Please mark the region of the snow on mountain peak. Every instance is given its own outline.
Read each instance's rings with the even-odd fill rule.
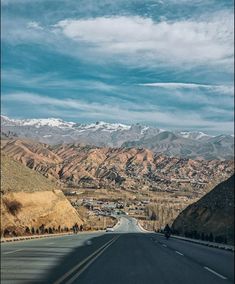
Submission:
[[[76,123],[72,122],[66,122],[61,119],[55,118],[51,118],[33,119],[21,119],[23,120],[17,119],[11,119],[6,116],[1,115],[1,120],[2,118],[5,122],[5,123],[14,125],[23,126],[34,126],[38,128],[44,126],[54,127],[65,128],[69,127],[69,128],[73,127]]]
[[[101,121],[98,122],[84,125],[80,125],[79,127],[79,131],[82,132],[88,130],[95,131],[99,130],[112,132],[120,130],[128,130],[132,127],[131,126],[118,123],[108,123]]]
[[[183,137],[189,139],[193,139],[198,140],[204,137],[209,137],[207,138],[211,137],[211,136],[204,133],[200,131],[197,132],[197,131],[192,132],[188,131],[180,131],[178,134]]]
[[[73,127],[76,123],[72,122],[66,122],[60,119],[54,118],[47,118],[45,119],[29,119],[21,120],[20,123],[21,125],[28,126],[33,126],[37,127],[46,126],[54,127],[65,128],[69,127],[69,128]]]

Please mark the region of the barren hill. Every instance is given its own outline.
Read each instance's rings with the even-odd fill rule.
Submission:
[[[72,187],[113,188],[118,188],[126,190],[143,190],[145,189],[155,191],[167,190],[172,191],[184,191],[198,193],[206,193],[209,184],[218,183],[225,179],[233,173],[233,161],[228,161],[210,160],[212,161],[184,159],[169,157],[155,154],[151,151],[146,149],[127,148],[101,148],[93,146],[84,146],[77,144],[65,144],[54,146],[26,140],[14,139],[2,141],[2,151],[14,159],[19,161],[28,167],[50,178]]]
[[[54,182],[50,181],[41,175],[23,165],[2,153],[1,158],[1,191],[2,195],[1,202],[1,235],[8,232],[19,235],[24,234],[27,228],[36,232],[42,224],[46,228],[44,229],[54,228],[58,230],[68,227],[69,228],[76,223],[81,224],[82,222],[78,214],[65,197],[61,190],[56,186]]]
[[[215,240],[219,241],[223,241],[227,239],[228,243],[234,243],[234,175],[228,179],[218,185],[211,191],[195,203],[189,206],[182,212],[179,215],[176,219],[173,224],[173,228],[181,234],[191,234],[201,236],[201,235],[205,236],[211,234],[213,235]]]

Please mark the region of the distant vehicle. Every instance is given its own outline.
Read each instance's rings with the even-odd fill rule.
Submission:
[[[106,232],[114,232],[114,229],[112,228],[106,228]]]
[[[166,239],[168,240],[170,237],[170,232],[165,232],[165,234],[164,234]]]

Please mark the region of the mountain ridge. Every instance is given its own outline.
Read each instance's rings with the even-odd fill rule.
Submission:
[[[233,161],[224,161],[214,160],[210,161],[171,157],[157,154],[148,149],[140,148],[120,148],[100,147],[76,144],[71,144],[49,145],[34,141],[18,139],[11,139],[7,140],[2,140],[1,147],[2,152],[19,161],[28,167],[37,171],[47,177],[55,180],[61,183],[77,187],[110,188],[122,188],[132,190],[137,190],[142,187],[154,190],[171,188],[175,190],[188,188],[188,192],[196,192],[204,189],[209,182],[216,180],[218,175],[219,180],[224,179],[233,172]]]
[[[1,116],[1,136],[7,136],[31,139],[40,142],[52,145],[77,143],[101,147],[123,148],[136,147],[149,149],[157,153],[161,153],[167,156],[171,156],[183,158],[200,159],[210,160],[215,159],[224,160],[233,159],[234,155],[234,138],[230,135],[222,135],[212,136],[202,132],[188,131],[170,131],[158,128],[147,126],[143,126],[139,124],[130,125],[126,125],[119,123],[113,123],[99,122],[88,124],[82,124],[71,122],[66,122],[60,119],[39,119],[13,120],[7,117]]]

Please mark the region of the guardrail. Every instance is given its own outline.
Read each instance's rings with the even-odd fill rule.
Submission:
[[[193,238],[180,237],[182,236],[171,235],[171,238],[179,239],[181,240],[190,242],[195,243],[202,245],[209,246],[207,247],[212,247],[216,248],[223,249],[231,251],[234,251],[235,247],[231,245],[224,244],[212,242],[200,240],[192,239]],[[165,234],[157,233],[155,231],[155,233],[160,235],[162,236]]]
[[[74,233],[72,232],[67,232],[65,233],[60,233],[48,234],[38,235],[24,236],[12,237],[6,238],[2,238],[0,239],[0,243],[10,242],[26,240],[35,239],[43,238],[56,237],[70,235],[74,235]],[[99,230],[95,231],[83,231],[78,233],[79,236],[79,234],[94,233],[102,232],[105,230]]]
[[[58,236],[69,235],[73,234],[72,232],[68,232],[66,233],[50,234],[37,235],[25,236],[12,237],[6,238],[1,238],[0,242],[2,243],[7,242],[11,242],[25,240],[35,239],[42,238],[53,237]]]

